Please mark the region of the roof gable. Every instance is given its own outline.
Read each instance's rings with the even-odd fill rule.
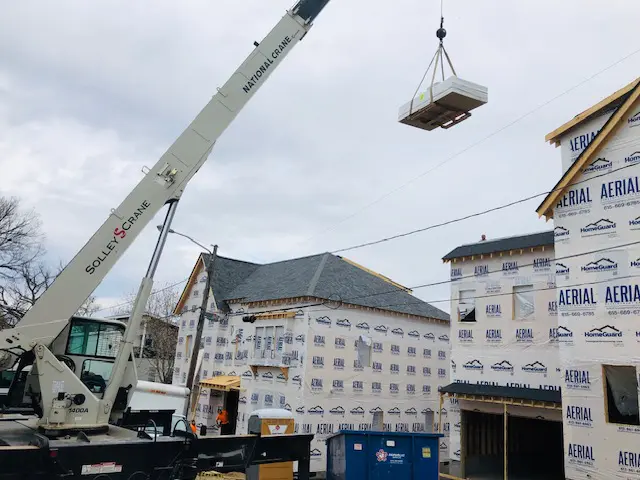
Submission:
[[[622,124],[622,120],[631,112],[634,106],[640,104],[640,80],[636,80],[632,89],[623,102],[619,104],[615,111],[595,137],[581,153],[572,165],[569,167],[561,178],[539,206],[537,212],[539,216],[545,216],[547,220],[553,217],[553,211],[559,200],[564,194],[567,189],[581,174],[583,170],[614,135]],[[570,130],[566,129],[564,135]],[[578,125],[579,121],[572,128]]]
[[[560,145],[560,138],[564,136],[579,125],[608,111],[619,107],[628,97],[633,89],[640,81],[640,77],[591,107],[577,115],[572,119],[545,136],[545,140],[555,145],[556,147]]]

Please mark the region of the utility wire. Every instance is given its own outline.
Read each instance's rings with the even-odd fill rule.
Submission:
[[[585,84],[606,71],[614,67],[640,52],[640,48],[630,53],[593,74],[577,84],[571,87],[518,117],[486,136],[466,147],[460,150],[433,167],[421,173],[392,190],[384,194],[375,200],[367,204],[363,207],[321,231],[296,244],[305,243],[316,237],[333,229],[339,225],[356,216],[419,179],[430,173],[466,152],[490,139],[553,102]]]
[[[640,241],[631,242],[575,254],[554,258],[554,262],[603,252],[627,247],[640,244]],[[311,307],[320,306],[326,306],[332,300],[323,300],[325,301],[300,306],[278,309],[253,312],[232,313],[230,316],[243,315],[254,315],[262,313],[277,313]],[[394,293],[397,293],[404,290],[397,288],[396,289],[342,299],[334,302],[341,304],[372,297]],[[469,278],[475,278],[475,275],[468,275],[455,279],[451,279],[418,285],[408,288],[411,290],[415,290],[428,287],[448,284],[454,282],[461,282],[461,280]],[[418,299],[416,304],[444,302],[444,300],[440,300],[432,302]],[[521,267],[534,266],[533,262],[521,265]],[[503,270],[488,271],[488,275],[495,273],[499,273]],[[371,305],[370,308],[382,308],[385,306]],[[412,304],[412,302],[398,304],[405,305]],[[613,280],[623,278],[627,277],[619,277]],[[599,282],[589,282],[594,284]],[[451,301],[451,297],[449,299],[445,301]],[[478,299],[483,297],[474,297]],[[512,296],[512,293],[507,294]]]
[[[523,198],[485,210],[460,217],[436,224],[384,238],[347,247],[332,251],[331,253],[338,253],[362,248],[386,242],[437,228],[459,222],[514,206],[551,193],[555,191],[559,191],[565,189],[560,187],[552,190],[543,192]],[[602,173],[574,183],[570,186],[580,185],[579,184],[592,181],[594,179],[618,172],[625,169],[638,166],[639,164],[631,164]]]
[[[167,290],[174,288],[179,285],[185,283],[189,280],[189,276],[187,278],[175,283],[157,290],[151,292],[150,295],[151,296],[155,295]],[[100,312],[106,310],[110,310],[124,306],[131,305],[135,302],[135,298],[134,300],[127,301],[119,304],[107,307],[103,307],[95,311],[94,313]]]

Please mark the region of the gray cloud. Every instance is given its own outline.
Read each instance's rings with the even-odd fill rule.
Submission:
[[[181,201],[174,227],[206,243],[219,243],[221,254],[256,261],[270,261],[348,246],[463,215],[551,188],[560,174],[559,152],[543,142],[546,133],[637,76],[635,56],[345,222],[344,218],[537,106],[636,48],[636,26],[640,5],[619,0],[604,4],[595,1],[537,2],[445,2],[446,44],[460,77],[488,85],[490,102],[464,123],[448,131],[421,132],[397,123],[397,108],[411,97],[436,46],[439,5],[410,0],[378,2],[333,0],[312,29],[219,140],[208,163],[196,175]],[[56,2],[21,1],[5,4],[0,22],[0,166],[3,170],[3,193],[17,194],[42,213],[52,257],[70,259],[137,182],[143,165],[152,165],[261,38],[269,31],[292,2],[229,1],[145,2],[67,0]],[[536,201],[511,209],[401,240],[343,254],[406,285],[439,281],[449,276],[440,258],[456,245],[478,239],[483,232],[492,237],[550,228],[535,215]],[[99,287],[97,295],[115,298],[138,284],[150,255],[162,211]],[[198,250],[179,237],[171,237],[157,280],[177,281],[188,275]],[[446,286],[415,291],[427,301],[449,297]]]

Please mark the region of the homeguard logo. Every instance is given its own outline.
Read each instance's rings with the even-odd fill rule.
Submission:
[[[512,275],[517,274],[519,270],[518,263],[517,261],[506,261],[508,262],[503,262],[502,267],[502,271],[504,275]]]
[[[404,413],[407,415],[417,415],[417,411],[416,408],[412,407],[408,409],[406,409]]]
[[[509,361],[505,360],[501,361],[490,366],[493,371],[500,372],[509,372],[512,376],[514,372],[514,368],[513,366]]]
[[[374,331],[386,334],[388,330],[388,329],[389,328],[384,325],[379,325],[374,328]]]
[[[600,235],[612,234],[616,233],[616,223],[608,219],[603,218],[593,223],[590,223],[580,229],[581,235],[583,237],[588,237]]]
[[[398,415],[398,417],[401,413],[400,409],[398,407],[394,407],[387,411],[388,414],[393,415]]]
[[[438,336],[438,340],[445,342],[449,342],[449,336],[445,334]]]
[[[423,336],[424,339],[431,340],[435,340],[435,335],[432,333],[425,333]]]
[[[440,442],[439,447],[440,450],[442,451],[447,449],[447,445],[446,442],[442,441],[444,442]]]
[[[549,329],[549,337],[550,341],[560,342],[565,343],[572,343],[573,333],[571,330],[564,326],[558,326],[557,328],[553,328],[553,327]]]
[[[281,373],[277,375],[276,379],[277,381],[282,383],[286,383],[287,379],[285,375],[282,373]]]
[[[265,372],[261,377],[266,380],[272,380],[273,378],[273,374],[270,372]]]
[[[639,111],[628,119],[628,125],[631,127],[635,127],[639,125],[640,125],[640,111]]]
[[[522,366],[522,371],[530,373],[540,373],[544,374],[545,377],[547,373],[547,367],[539,361],[535,361],[535,362],[527,364]]]
[[[238,402],[241,404],[246,404],[247,402],[247,397],[245,396],[243,396],[239,398]]]
[[[588,370],[565,369],[564,380],[565,378],[565,385],[568,389],[579,390],[590,390],[590,378]]]
[[[450,277],[452,281],[454,281],[460,279],[462,276],[462,270],[460,267],[456,267],[451,269],[451,273]]]
[[[305,343],[305,336],[304,334],[300,334],[295,337],[296,342],[303,344]]]
[[[342,327],[344,327],[350,329],[351,327],[351,322],[347,319],[340,319],[336,321],[336,325]]]
[[[584,333],[586,341],[597,342],[621,342],[622,337],[623,333],[615,327],[610,325],[605,325],[605,326],[597,328],[592,329]]]
[[[292,378],[292,381],[294,384],[301,385],[301,376],[299,375],[297,375]]]
[[[612,260],[608,258],[602,258],[598,260],[590,262],[585,265],[581,267],[581,271],[586,273],[601,272],[614,272],[617,270],[618,264]]]
[[[475,359],[464,363],[462,367],[466,370],[478,371],[483,372],[484,365],[483,367],[483,365],[479,360]]]
[[[424,415],[428,413],[433,413],[433,409],[426,407],[428,408],[426,408],[422,410],[421,409],[421,414]]]
[[[420,336],[419,332],[415,330],[411,330],[413,331],[409,331],[407,335],[412,338],[419,338]]]
[[[369,331],[370,327],[366,322],[362,322],[357,324],[356,323],[356,328],[362,330]]]
[[[364,415],[365,413],[365,411],[363,407],[359,406],[358,407],[352,408],[349,412],[353,415]]]
[[[378,406],[374,408],[369,410],[369,413],[372,414],[373,414],[384,411]]]
[[[489,270],[488,265],[479,265],[474,267],[474,275],[475,277],[479,277],[488,276],[489,274]]]
[[[635,151],[628,156],[624,158],[625,163],[636,163],[640,162],[640,151]]]
[[[630,230],[636,230],[640,229],[640,216],[637,217],[631,220],[629,220],[629,224]]]
[[[342,415],[342,417],[345,413],[345,409],[342,406],[338,406],[329,410],[329,413],[335,415]]]
[[[308,409],[307,413],[314,415],[319,415],[323,416],[324,414],[324,410],[321,406],[317,405],[319,406],[312,407]]]
[[[569,275],[570,272],[570,268],[562,263],[558,262],[556,262],[556,275]]]
[[[331,325],[331,319],[327,316],[323,316],[316,318],[316,323],[320,324],[321,325]]]
[[[297,407],[295,411],[297,411],[295,412],[299,414],[303,414],[305,413],[305,409],[304,406],[299,406],[301,407]]]
[[[565,416],[568,425],[583,427],[593,427],[593,419],[591,409],[590,407],[577,406],[571,405],[566,405]]]
[[[633,268],[640,268],[640,256],[639,258],[630,262],[630,267]]]
[[[286,403],[283,408],[286,409],[284,410],[292,411],[292,408],[290,404]]]
[[[310,457],[316,458],[322,456],[322,452],[319,449],[315,448],[310,451]]]
[[[537,272],[548,271],[551,269],[551,265],[552,261],[551,258],[545,257],[541,258],[537,258],[533,260],[533,269]]]
[[[251,370],[247,370],[243,372],[242,377],[246,379],[252,379],[253,377],[253,373]]]
[[[403,329],[399,328],[395,328],[392,330],[392,334],[403,336],[404,336],[404,332]]]
[[[561,241],[568,240],[570,235],[570,230],[564,227],[559,226],[554,228],[554,240],[557,241]]]
[[[611,169],[613,163],[605,158],[598,158],[590,163],[583,171],[583,173],[587,173],[600,172]]]
[[[458,339],[460,343],[473,343],[473,330],[469,329],[461,329],[459,330],[458,331]]]
[[[570,443],[568,446],[568,457],[569,463],[581,465],[587,465],[591,466],[594,464],[595,460],[594,454],[592,446],[582,444]]]

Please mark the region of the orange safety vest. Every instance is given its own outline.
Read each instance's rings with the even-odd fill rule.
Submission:
[[[196,423],[193,423],[189,426],[191,426],[191,429],[194,434],[198,433],[197,432],[197,428],[195,424]]]
[[[228,416],[228,414],[226,410],[222,410],[217,416],[216,421],[222,423],[220,424],[225,424],[225,425],[229,423]]]

